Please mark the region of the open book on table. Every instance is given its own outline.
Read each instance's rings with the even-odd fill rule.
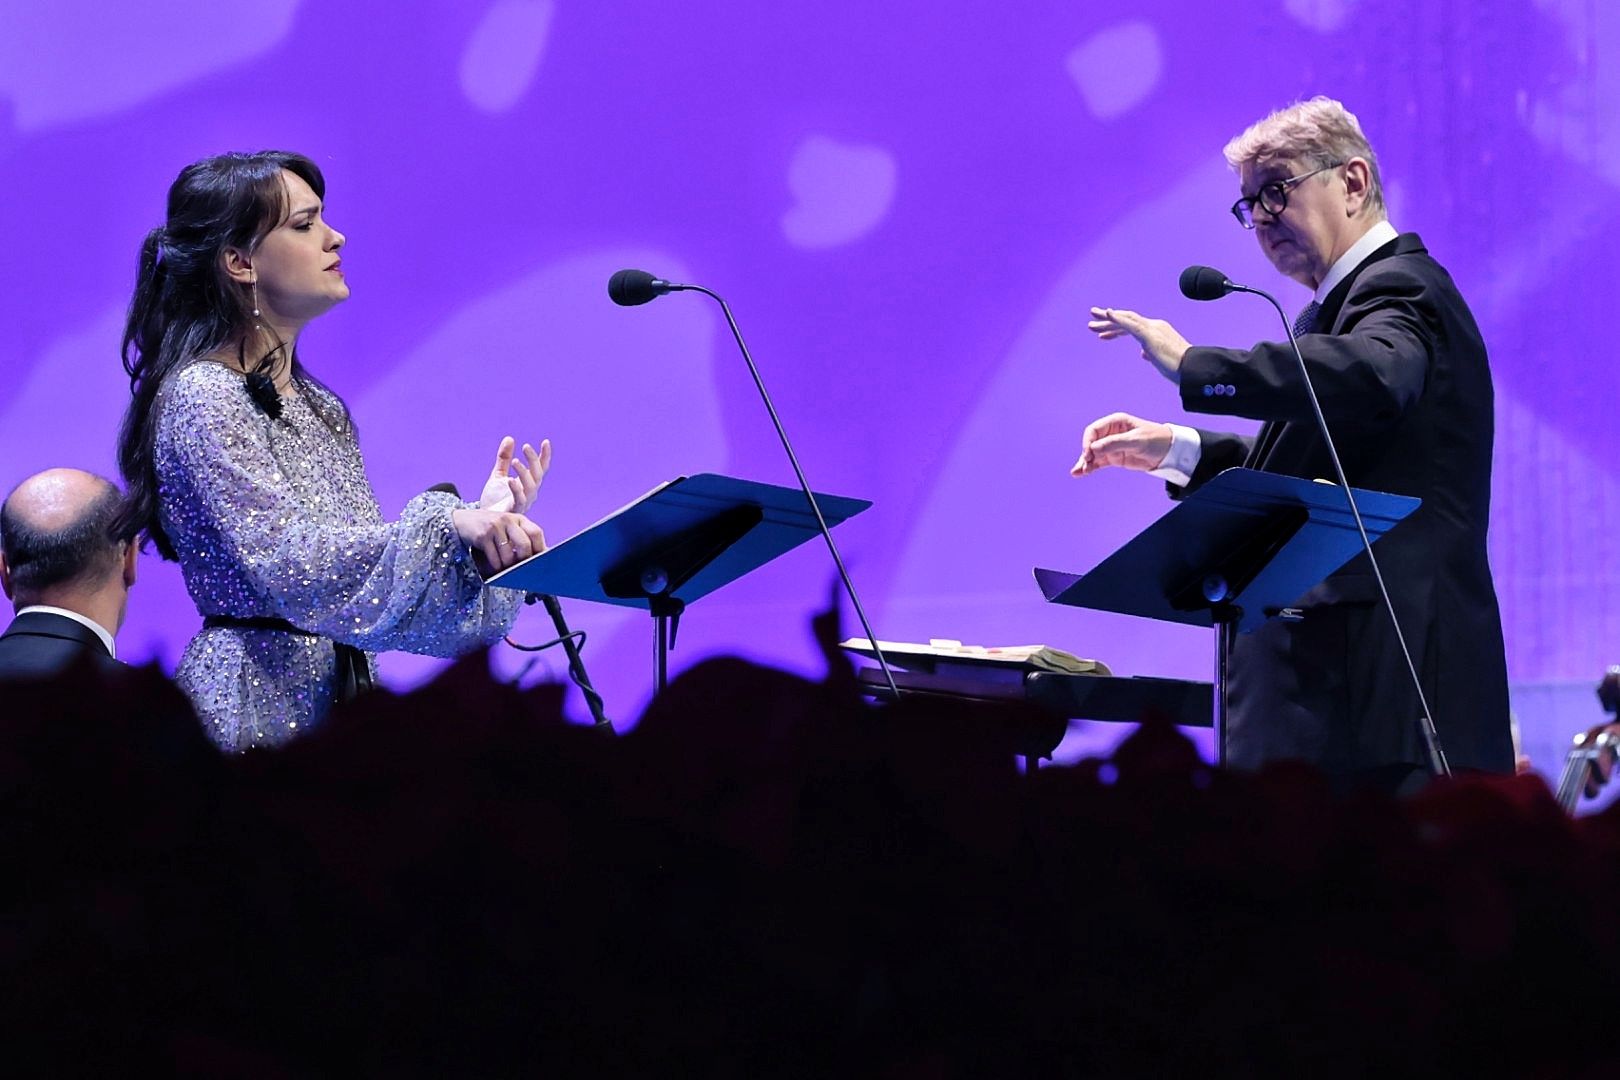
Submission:
[[[993,646],[967,645],[952,639],[931,639],[926,643],[878,641],[878,645],[891,665],[905,669],[932,672],[943,668],[984,667],[1002,670],[1041,671],[1075,675],[1109,676],[1111,672],[1102,661],[1083,658],[1047,645]],[[869,657],[876,657],[872,642],[865,638],[851,638],[840,643],[841,648]]]

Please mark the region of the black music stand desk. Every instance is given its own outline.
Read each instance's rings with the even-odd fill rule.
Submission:
[[[819,527],[802,490],[707,473],[672,479],[581,532],[491,577],[487,584],[535,593],[645,609],[653,615],[655,687],[661,693],[667,682],[667,658],[684,607],[819,535]],[[829,528],[869,508],[870,501],[815,493]]]
[[[916,670],[905,669],[915,659],[903,656],[897,662],[891,657],[892,675],[902,696],[987,703],[1024,703],[1037,706],[1049,716],[1049,722],[1009,728],[1015,752],[1025,758],[1027,770],[1036,770],[1040,758],[1050,758],[1067,733],[1069,720],[1106,721],[1137,723],[1152,712],[1179,726],[1208,728],[1212,723],[1211,683],[1170,679],[1059,673],[1011,665],[988,672],[947,664]],[[890,689],[879,668],[861,668],[856,675],[862,690],[872,697],[887,697]]]
[[[1227,675],[1231,645],[1237,632],[1250,632],[1272,617],[1298,618],[1293,602],[1364,549],[1343,491],[1337,485],[1246,469],[1230,469],[1209,480],[1084,576],[1038,568],[1033,573],[1049,602],[1216,629],[1214,720],[1218,765],[1226,765]],[[1369,539],[1374,542],[1416,509],[1422,501],[1414,497],[1353,489]]]

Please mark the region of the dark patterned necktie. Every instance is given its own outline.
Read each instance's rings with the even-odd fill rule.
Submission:
[[[1244,460],[1244,467],[1254,469],[1263,468],[1284,427],[1284,423],[1280,421],[1268,421],[1262,427]],[[1294,321],[1292,331],[1295,338],[1313,332],[1321,305],[1313,300],[1302,309]]]
[[[1302,309],[1294,321],[1292,329],[1296,337],[1311,333],[1314,328],[1317,316],[1320,310],[1321,305],[1313,300]]]

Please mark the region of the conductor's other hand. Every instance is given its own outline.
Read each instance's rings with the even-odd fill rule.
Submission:
[[[1181,363],[1190,343],[1167,321],[1145,317],[1136,312],[1125,309],[1093,307],[1086,327],[1104,341],[1127,335],[1131,336],[1141,345],[1143,358],[1149,360],[1158,372],[1172,382],[1179,383]]]
[[[1094,421],[1084,431],[1080,457],[1071,469],[1071,476],[1085,476],[1103,468],[1114,466],[1139,471],[1151,471],[1162,464],[1172,444],[1173,434],[1169,424],[1147,421],[1126,413],[1116,412]]]
[[[452,512],[452,523],[459,537],[472,551],[481,571],[487,574],[501,571],[545,549],[544,535],[540,527],[521,514],[463,507]]]
[[[523,460],[516,460],[516,440],[509,435],[500,441],[494,466],[481,492],[478,509],[525,514],[532,504],[551,463],[552,449],[549,440],[542,440],[538,452],[528,443],[523,444]]]

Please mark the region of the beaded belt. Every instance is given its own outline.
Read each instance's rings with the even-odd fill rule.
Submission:
[[[338,682],[337,701],[346,702],[373,688],[370,672],[363,652],[358,648],[334,641]],[[204,628],[226,627],[236,629],[275,631],[316,638],[322,635],[302,629],[283,619],[268,617],[236,617],[220,615],[209,615],[204,618]]]

